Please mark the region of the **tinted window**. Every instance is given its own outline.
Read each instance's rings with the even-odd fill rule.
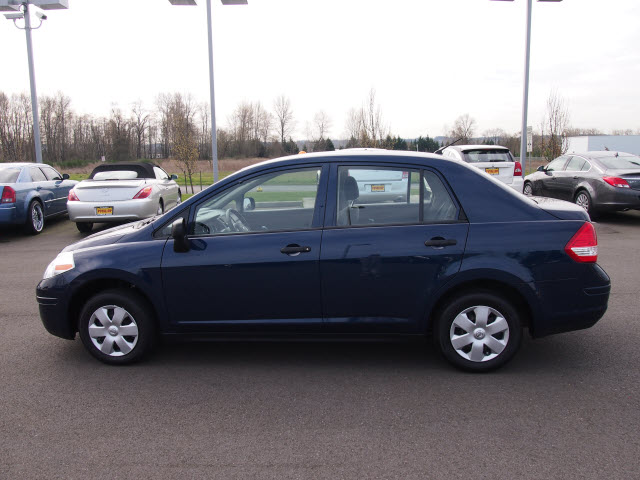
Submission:
[[[465,160],[469,163],[494,162],[512,162],[513,160],[508,151],[501,149],[479,149],[475,150],[468,150],[464,152]]]
[[[32,180],[32,182],[36,182],[47,181],[47,180],[44,174],[39,168],[35,167],[31,167],[29,170],[30,175]]]
[[[306,229],[312,226],[317,191],[320,175],[318,167],[265,174],[246,181],[206,200],[197,207],[191,231],[196,234],[218,234]]]
[[[16,168],[5,168],[0,170],[0,183],[15,183],[20,173],[20,169]]]
[[[424,189],[423,198],[423,221],[426,223],[433,223],[453,221],[457,220],[458,216],[457,207],[442,182],[436,174],[426,169],[423,173],[423,185]]]
[[[420,178],[419,171],[406,169],[353,167],[339,167],[338,172],[337,207],[337,226],[358,225],[376,225],[414,223],[419,223],[419,198]]]
[[[640,157],[628,155],[629,156],[607,157],[601,157],[597,159],[608,169],[636,169],[640,168]]]
[[[45,166],[40,168],[42,169],[42,170],[45,174],[48,180],[62,180],[62,176],[54,169],[51,167]]]
[[[580,171],[584,168],[583,167],[586,162],[584,158],[573,156],[567,165],[565,170],[568,171]]]
[[[586,171],[590,170],[591,166],[591,164],[587,161],[585,159],[585,161],[581,168],[581,171]]]

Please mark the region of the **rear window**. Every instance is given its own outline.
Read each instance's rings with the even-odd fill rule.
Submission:
[[[608,169],[640,169],[640,157],[636,156],[628,155],[627,156],[609,157],[601,157],[597,159]]]
[[[489,149],[480,149],[476,150],[469,150],[464,152],[465,160],[469,163],[496,162],[512,162],[513,160],[508,150],[496,149],[495,150]]]
[[[16,182],[20,172],[20,169],[14,168],[5,168],[0,170],[0,183],[14,183]]]

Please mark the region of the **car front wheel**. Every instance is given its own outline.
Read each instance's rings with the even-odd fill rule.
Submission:
[[[532,185],[530,182],[526,182],[524,185],[523,192],[525,196],[533,196],[533,190]]]
[[[81,340],[84,346],[92,356],[105,363],[115,365],[127,364],[137,361],[150,351],[153,345],[155,329],[150,306],[142,297],[126,290],[108,290],[93,297],[86,303],[79,318],[78,329]]]
[[[496,369],[509,361],[518,350],[522,335],[522,323],[518,312],[509,301],[489,291],[478,290],[463,294],[449,301],[440,312],[437,319],[436,330],[436,340],[441,351],[445,358],[456,367],[469,371],[480,372]]]

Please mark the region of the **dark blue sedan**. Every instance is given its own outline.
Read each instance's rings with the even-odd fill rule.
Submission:
[[[69,191],[78,182],[70,180],[68,174],[61,174],[51,166],[44,164],[22,163],[0,163],[0,225],[19,225],[24,227],[28,233],[37,234],[43,230],[46,218],[67,213],[66,203]]]
[[[166,338],[255,339],[319,338],[382,339],[414,339],[432,335],[444,356],[457,367],[475,371],[491,370],[507,362],[519,348],[523,328],[535,337],[593,326],[606,311],[610,288],[609,276],[597,264],[597,238],[586,212],[571,202],[523,196],[477,169],[433,155],[370,150],[345,151],[295,156],[258,164],[224,179],[162,216],[108,230],[65,248],[47,269],[36,291],[41,318],[49,333],[72,340],[78,332],[85,347],[96,358],[112,365],[137,361],[150,350],[158,333]],[[401,200],[380,194],[391,188],[388,178],[406,178],[406,191]]]

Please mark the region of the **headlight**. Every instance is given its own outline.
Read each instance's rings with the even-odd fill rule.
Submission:
[[[43,279],[47,279],[70,270],[75,267],[73,252],[62,252],[49,264],[44,274]]]

